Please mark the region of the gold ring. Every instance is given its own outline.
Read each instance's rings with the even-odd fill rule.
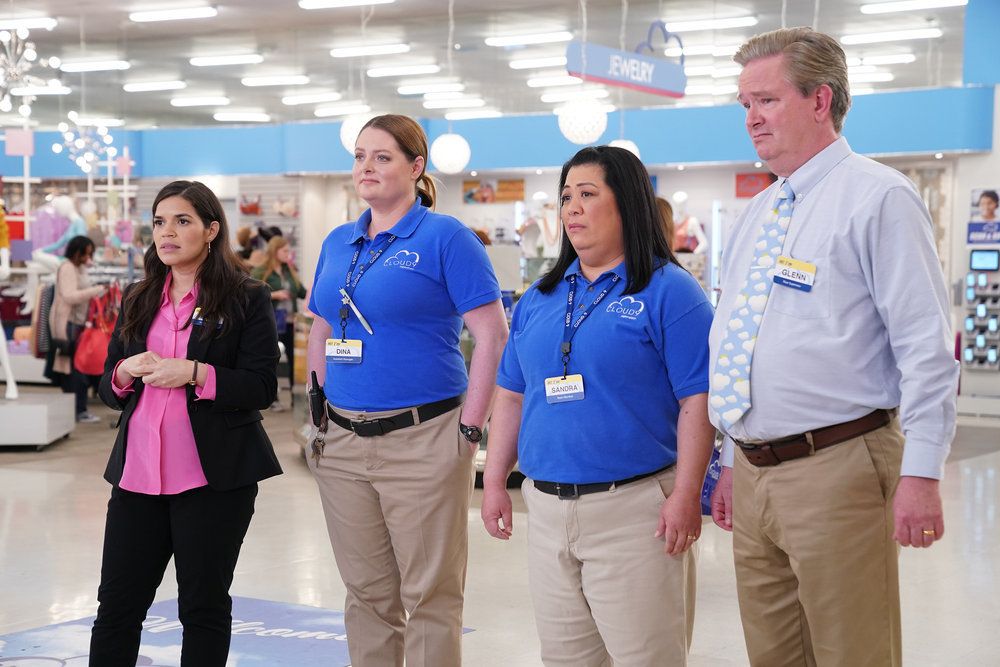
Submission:
[[[934,529],[924,529],[923,531],[922,529],[922,534],[926,536],[933,536],[937,533]]]
[[[694,535],[690,534],[686,536],[688,540],[695,540],[698,538]]]

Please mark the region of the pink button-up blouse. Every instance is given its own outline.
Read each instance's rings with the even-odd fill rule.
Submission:
[[[173,494],[208,485],[199,457],[187,409],[186,387],[162,388],[146,385],[128,424],[127,448],[123,474],[119,484],[120,488],[134,492],[153,495]],[[153,320],[146,339],[147,350],[152,351],[164,358],[186,358],[188,343],[194,327],[182,328],[191,316],[196,304],[199,288],[197,282],[175,307],[168,296],[172,277],[168,273],[163,290],[160,308]],[[216,393],[216,378],[214,368],[206,363],[207,375],[204,386],[195,389],[196,399],[214,400]],[[133,391],[134,378],[126,387],[119,387],[114,376],[111,386],[120,398]]]

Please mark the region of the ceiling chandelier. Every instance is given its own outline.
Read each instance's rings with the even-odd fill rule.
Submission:
[[[58,129],[62,136],[62,143],[57,142],[52,145],[53,153],[60,154],[65,150],[68,156],[84,173],[91,174],[95,166],[101,163],[103,158],[111,159],[117,155],[117,149],[111,145],[115,139],[106,126],[79,125],[79,116],[76,111],[70,111],[67,118],[74,123],[72,127],[64,121],[58,125]]]
[[[57,58],[39,59],[34,43],[28,40],[29,30],[21,26],[14,31],[0,29],[0,112],[6,113],[13,110],[16,99],[20,98],[18,112],[24,117],[30,116],[32,104],[38,95],[53,94],[65,94],[70,91],[56,78],[47,79],[36,74],[30,73],[33,69],[57,72],[61,61]]]

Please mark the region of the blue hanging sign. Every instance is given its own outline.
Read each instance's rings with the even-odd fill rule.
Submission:
[[[651,23],[646,40],[638,45],[633,53],[595,44],[572,40],[567,47],[567,73],[587,81],[594,81],[648,93],[678,98],[683,97],[686,84],[683,49],[680,37],[668,31],[662,20]],[[669,40],[674,40],[682,50],[679,63],[651,55],[658,49],[662,51]],[[653,48],[653,40],[658,34],[662,36],[662,43]]]
[[[1000,223],[996,222],[977,222],[973,221],[968,223],[967,244],[993,244],[1000,243]]]

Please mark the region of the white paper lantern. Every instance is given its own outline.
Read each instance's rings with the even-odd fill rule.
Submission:
[[[340,129],[340,139],[344,148],[349,154],[354,155],[357,139],[360,132],[364,125],[378,114],[371,113],[353,115],[346,117],[343,122]]]
[[[434,167],[439,171],[446,174],[453,174],[463,171],[471,159],[471,149],[469,144],[463,136],[453,133],[446,133],[436,138],[430,148],[430,159]]]
[[[607,127],[607,114],[606,107],[594,100],[584,99],[574,100],[555,110],[560,130],[567,139],[575,144],[586,145],[596,142],[603,134]]]
[[[636,157],[641,159],[639,149],[636,143],[630,140],[624,139],[618,139],[610,142],[609,145],[627,150],[634,154]]]

